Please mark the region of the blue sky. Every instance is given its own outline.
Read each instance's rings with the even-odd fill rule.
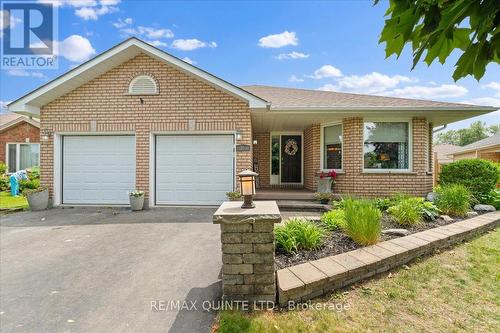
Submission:
[[[469,77],[455,83],[451,78],[457,54],[452,54],[445,65],[434,63],[430,67],[421,63],[411,72],[411,51],[408,47],[399,58],[385,59],[384,46],[377,43],[384,20],[384,13],[388,5],[385,1],[374,7],[371,1],[287,2],[215,2],[205,1],[199,2],[92,0],[60,0],[58,4],[59,25],[58,29],[59,70],[1,70],[0,100],[4,103],[17,98],[132,35],[141,38],[222,78],[238,85],[259,84],[364,93],[500,106],[500,66],[491,63],[480,83]],[[500,122],[500,113],[479,117],[489,124]],[[453,128],[467,126],[471,119],[449,126]]]

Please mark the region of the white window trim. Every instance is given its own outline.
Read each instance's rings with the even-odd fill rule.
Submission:
[[[363,173],[412,173],[413,171],[413,125],[412,127],[413,120],[408,118],[400,119],[378,119],[364,118],[363,123],[362,142],[361,157]],[[393,122],[397,123],[404,122],[408,123],[408,169],[366,169],[364,166],[364,146],[365,142],[364,138],[365,132],[365,122],[386,122],[388,123]]]
[[[270,167],[269,173],[270,177],[269,180],[270,185],[304,185],[304,136],[303,132],[291,131],[277,131],[275,132],[270,132],[269,143],[269,155],[270,159],[269,164],[269,169]],[[281,136],[285,135],[292,135],[301,136],[301,179],[300,183],[296,183],[282,182],[281,179],[281,150],[282,146],[281,137]],[[279,151],[279,155],[280,159],[279,168],[278,183],[272,183],[271,180],[273,176],[272,173],[272,136],[279,136],[280,147]]]
[[[158,95],[159,93],[158,85],[156,81],[152,76],[143,74],[142,75],[138,75],[131,80],[129,84],[127,95],[147,96],[148,95]],[[151,93],[135,93],[131,91],[132,87],[136,81],[137,81],[142,78],[146,78],[150,79],[153,83],[155,87],[155,91]]]
[[[5,171],[9,174],[14,173],[18,171],[20,166],[20,145],[38,145],[39,147],[38,162],[38,167],[40,164],[40,143],[22,142],[7,142],[5,148],[5,154],[7,171]],[[16,170],[13,171],[9,170],[9,145],[13,144],[17,145],[16,146]]]
[[[320,161],[321,171],[325,172],[334,171],[338,173],[342,173],[343,171],[344,159],[344,143],[345,139],[343,131],[343,125],[342,121],[337,121],[335,122],[330,122],[321,124],[320,131]],[[339,169],[329,169],[324,167],[324,128],[327,127],[333,126],[336,125],[340,125],[342,134],[341,149],[342,160],[341,161],[341,168]]]

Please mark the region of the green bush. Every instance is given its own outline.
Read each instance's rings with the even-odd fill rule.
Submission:
[[[495,187],[500,178],[500,170],[499,165],[486,160],[476,159],[464,159],[443,166],[442,170],[439,177],[440,181],[440,185],[444,186],[454,184],[463,184],[477,200],[484,196],[488,195]]]
[[[330,192],[316,192],[314,195],[314,199],[322,203],[329,203],[333,198],[333,194]]]
[[[29,178],[32,179],[40,179],[40,168],[37,166],[30,168]]]
[[[323,243],[325,233],[324,229],[305,219],[299,218],[292,218],[283,225],[277,226],[274,230],[276,244],[276,248],[280,248],[287,253],[291,253],[301,249],[308,250],[319,248]]]
[[[420,198],[421,200],[421,208],[424,219],[429,220],[435,220],[439,215],[440,211],[436,205],[432,202],[428,201],[426,201],[422,198]]]
[[[487,204],[494,206],[497,210],[500,210],[500,189],[495,189],[489,192],[488,195],[482,197],[478,200],[482,203]]]
[[[344,229],[345,233],[358,244],[363,245],[368,245],[377,243],[380,237],[381,229],[381,212],[371,202],[362,200],[346,199],[344,205],[344,210],[346,222]]]
[[[22,194],[25,190],[34,190],[40,188],[40,180],[38,179],[30,179],[28,180],[20,180],[19,183],[19,189]]]
[[[423,213],[422,206],[422,198],[410,197],[401,200],[387,210],[389,214],[397,224],[404,225],[413,225],[418,223],[421,221]]]
[[[0,177],[0,191],[6,191],[10,189],[10,180],[8,176],[4,174],[1,174]]]
[[[435,189],[437,195],[435,203],[439,210],[445,214],[455,216],[465,216],[470,208],[472,197],[470,192],[464,185],[460,184],[454,184],[446,186],[440,186]]]
[[[6,173],[7,169],[7,167],[5,163],[0,162],[0,175],[4,175]]]
[[[343,210],[339,209],[334,209],[336,210],[332,210],[325,213],[321,216],[321,221],[324,225],[326,229],[333,231],[334,230],[343,228],[345,225],[345,215]]]
[[[392,200],[389,198],[377,198],[373,200],[373,205],[381,211],[387,211],[393,204],[393,200]]]
[[[236,201],[241,200],[241,196],[240,192],[236,191],[231,191],[233,192],[228,192],[226,193],[226,197],[231,201]]]

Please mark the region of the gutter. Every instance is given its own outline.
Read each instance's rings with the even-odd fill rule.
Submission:
[[[433,134],[435,134],[447,128],[447,124],[443,124],[441,128],[433,129]]]

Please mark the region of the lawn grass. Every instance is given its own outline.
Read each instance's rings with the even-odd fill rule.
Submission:
[[[432,256],[421,258],[402,268],[322,298],[314,300],[313,304],[331,305],[342,304],[349,308],[339,312],[329,310],[259,311],[248,313],[229,311],[222,312],[213,327],[215,332],[395,332],[490,332],[497,331],[500,323],[500,230],[496,230],[466,243]]]
[[[24,196],[12,197],[10,193],[11,192],[0,192],[0,210],[15,209],[23,208],[22,209],[28,208],[28,204],[26,199]]]

